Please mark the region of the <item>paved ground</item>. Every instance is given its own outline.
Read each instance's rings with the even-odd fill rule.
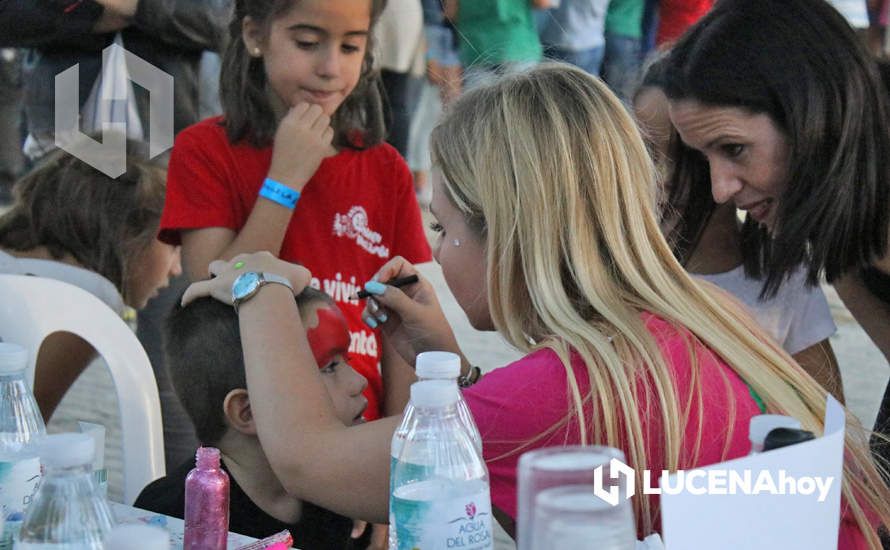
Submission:
[[[838,332],[831,341],[840,362],[848,405],[867,427],[871,426],[890,371],[882,356],[850,316],[832,291],[828,289],[832,311],[839,328]],[[50,425],[50,431],[65,431],[74,429],[77,420],[86,420],[105,424],[108,430],[105,458],[109,473],[109,496],[120,500],[122,454],[120,447],[120,426],[118,420],[117,403],[110,377],[102,365],[98,364],[89,368],[73,387],[60,406]],[[423,274],[434,282],[447,315],[466,354],[477,364],[487,370],[505,365],[520,355],[514,350],[510,349],[496,333],[480,333],[469,326],[463,313],[448,290],[437,264],[431,263],[421,267]],[[504,550],[512,546],[504,537],[500,535],[498,548]]]

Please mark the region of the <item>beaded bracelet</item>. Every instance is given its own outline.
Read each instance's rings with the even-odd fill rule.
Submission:
[[[458,383],[459,387],[464,388],[470,387],[478,381],[481,377],[481,369],[477,366],[471,366],[467,374],[465,375],[461,375],[458,379]]]
[[[290,188],[285,185],[270,178],[266,178],[259,193],[260,196],[272,201],[291,210],[295,208],[297,202],[300,197],[300,192]]]

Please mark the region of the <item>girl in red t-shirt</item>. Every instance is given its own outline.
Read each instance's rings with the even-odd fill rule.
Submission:
[[[331,295],[350,322],[350,364],[369,380],[367,419],[401,411],[407,399],[407,388],[414,371],[380,339],[378,330],[361,322],[361,306],[353,294],[385,261],[400,254],[420,263],[431,259],[408,167],[398,153],[385,142],[381,95],[372,69],[371,32],[384,4],[383,0],[238,0],[230,28],[230,42],[221,69],[221,99],[224,115],[201,122],[179,133],[170,160],[167,199],[159,237],[167,242],[182,244],[184,270],[192,280],[207,278],[209,261],[266,249],[286,260],[306,265],[315,275],[311,285]]]

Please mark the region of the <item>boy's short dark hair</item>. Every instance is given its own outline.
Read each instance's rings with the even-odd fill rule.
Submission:
[[[199,441],[205,445],[215,445],[228,430],[222,407],[226,395],[232,390],[246,387],[246,379],[238,319],[233,307],[209,297],[198,299],[184,307],[177,302],[166,323],[165,338],[167,365],[172,385],[182,405],[192,421]],[[308,287],[295,298],[299,308],[311,303],[321,301],[334,305],[333,300],[322,291]]]

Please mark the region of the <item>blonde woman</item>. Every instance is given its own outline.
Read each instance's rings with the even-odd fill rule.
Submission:
[[[522,451],[547,445],[600,443],[622,448],[635,470],[689,468],[747,454],[747,422],[763,409],[793,415],[808,429],[821,433],[826,393],[780,348],[771,342],[750,318],[732,308],[715,287],[693,281],[676,261],[661,234],[654,210],[654,171],[635,125],[617,98],[599,80],[568,66],[550,64],[472,91],[458,100],[432,136],[432,154],[442,176],[434,181],[432,208],[440,234],[435,253],[449,286],[475,328],[498,331],[528,356],[487,375],[464,393],[482,434],[485,458],[490,469],[492,501],[509,531],[516,514],[516,464]],[[233,280],[245,271],[265,271],[288,277],[294,289],[271,283],[238,304],[249,388],[265,396],[251,405],[262,446],[284,486],[296,495],[348,516],[383,522],[387,517],[389,442],[399,417],[347,428],[337,421],[303,333],[299,314],[288,294],[302,289],[310,279],[307,270],[260,253],[210,265],[217,278],[193,284],[183,301],[209,294],[231,304]],[[408,361],[426,349],[461,351],[427,280],[399,289],[375,282],[418,272],[398,257],[385,265],[365,288],[376,296],[365,310],[366,322],[381,323],[391,341]],[[839,548],[879,548],[873,524],[890,519],[889,494],[870,460],[858,422],[850,415],[844,492],[846,511]],[[657,502],[634,497],[639,535],[659,529]],[[474,370],[465,359],[465,374],[472,378]],[[349,458],[357,453],[365,458],[360,464]]]

